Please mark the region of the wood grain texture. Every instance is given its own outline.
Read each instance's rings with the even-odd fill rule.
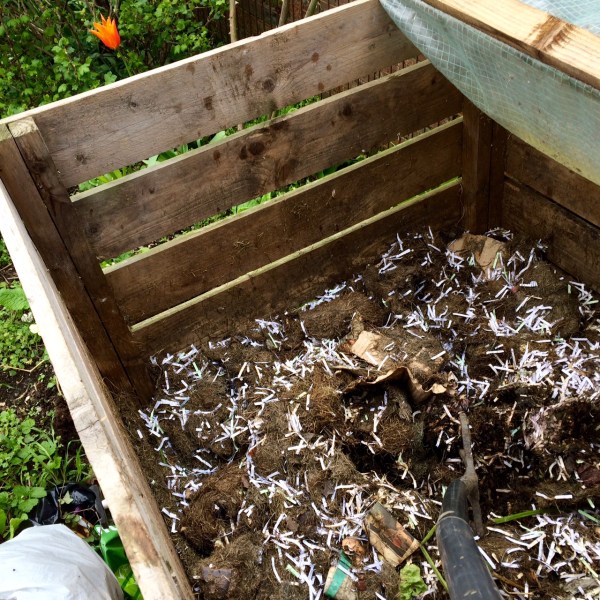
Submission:
[[[301,109],[289,115],[238,133],[222,141],[74,197],[76,207],[85,225],[85,230],[98,258],[112,258],[125,251],[151,242],[234,206],[337,164],[457,113],[461,111],[461,94],[428,63],[421,63],[403,71]]]
[[[181,61],[75,97],[31,111],[24,116],[34,116],[51,153],[64,186],[68,187],[166,150],[246,121],[343,84],[416,55],[417,51],[391,21],[377,0],[359,0],[353,3],[300,22]]]
[[[331,235],[393,206],[402,200],[424,192],[461,174],[462,122],[458,120],[426,133],[386,152],[360,162],[336,174],[304,187],[267,204],[151,250],[108,270],[107,276],[121,310],[133,322],[138,322],[174,306]]]
[[[547,255],[550,261],[577,279],[582,281],[597,291],[600,291],[600,272],[598,268],[598,258],[600,254],[600,229],[587,222],[525,185],[512,181],[505,183],[505,194],[503,204],[503,226],[512,230],[526,235],[533,239],[540,239],[548,246]]]
[[[425,0],[426,3],[450,15],[551,66],[600,90],[600,38],[589,31],[566,22],[517,0]]]
[[[135,576],[145,600],[192,600],[193,595],[185,573],[169,537],[162,517],[139,465],[137,457],[120,422],[114,403],[72,318],[69,310],[26,230],[4,186],[0,181],[0,230],[14,261],[21,282],[30,301],[31,307],[86,454],[110,507],[111,515],[117,526]]]
[[[130,382],[111,341],[80,278],[72,259],[25,164],[17,146],[7,126],[0,126],[0,177],[8,192],[36,247],[42,256],[51,277],[65,301],[68,310],[95,360],[100,373],[114,388],[128,392],[133,392]]]
[[[489,208],[492,126],[492,120],[465,98],[463,108],[464,130],[463,157],[463,186],[464,224],[465,229],[473,233],[482,234],[488,230],[488,212]]]
[[[436,228],[455,227],[460,218],[460,185],[455,183],[406,202],[301,251],[290,255],[260,270],[243,276],[231,284],[211,292],[166,314],[163,318],[156,317],[134,328],[134,336],[146,349],[147,355],[178,350],[198,340],[223,336],[239,330],[240,321],[250,318],[271,315],[279,311],[292,310],[324,289],[349,277],[370,261],[379,259],[379,255],[395,238],[396,233],[407,232],[426,225]]]
[[[597,226],[600,226],[600,187],[535,149],[516,137],[512,136],[509,141],[507,149],[507,173],[509,177],[525,184],[553,200],[582,218]]]
[[[75,211],[66,188],[60,182],[47,148],[33,119],[29,118],[9,124],[9,128],[30,175],[39,192],[39,197],[45,205],[48,214],[82,282],[99,318],[102,322],[111,341],[135,390],[141,399],[147,400],[152,397],[154,389],[144,360],[139,356],[139,352],[133,343],[131,334],[117,306],[111,289],[85,238],[79,218]]]

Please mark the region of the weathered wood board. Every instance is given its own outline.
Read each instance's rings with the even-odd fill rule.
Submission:
[[[334,175],[303,187],[263,206],[155,248],[109,270],[107,278],[124,313],[133,323],[147,318],[216,287],[333,234],[391,207],[403,200],[432,188],[461,174],[462,121],[458,119],[371,158],[360,162]]]
[[[528,236],[533,239],[542,239],[547,245],[547,258],[557,266],[600,292],[600,271],[598,267],[598,258],[600,254],[600,229],[584,220],[525,185],[509,180],[505,183],[502,226]]]
[[[585,29],[574,25],[524,3],[519,0],[425,0],[426,3],[508,44],[530,56],[600,90],[600,37]]]
[[[260,116],[359,78],[419,53],[395,26],[376,0],[360,0],[300,22],[287,25],[254,38],[242,41],[46,106],[25,113],[21,116],[34,116],[65,186],[69,187],[158,153]],[[10,118],[0,123],[15,121]]]
[[[288,115],[237,133],[219,142],[73,197],[91,245],[99,259],[112,258],[127,250],[147,244],[234,206],[348,160],[461,111],[461,95],[428,63],[421,63],[403,71],[306,107]],[[411,97],[404,110],[397,110],[398,99]]]
[[[138,460],[122,426],[111,396],[101,378],[77,330],[66,306],[15,209],[4,185],[0,181],[0,231],[10,252],[29,301],[88,459],[93,466],[94,472],[109,503],[111,514],[118,528],[130,563],[145,600],[191,600],[194,596],[150,489],[140,469]]]
[[[506,170],[508,177],[517,181],[523,183],[567,209],[596,226],[600,227],[600,187],[564,166],[530,146],[515,136],[511,136],[508,141]]]
[[[90,296],[81,279],[71,256],[51,216],[7,126],[0,124],[0,178],[7,189],[37,249],[43,257],[48,271],[63,298],[68,310],[93,357],[102,375],[114,388],[127,392],[133,392],[130,381],[111,340]]]
[[[111,343],[115,348],[136,393],[145,400],[151,398],[153,390],[147,370],[147,365],[132,343],[131,334],[116,304],[115,299],[103,273],[90,248],[66,188],[61,184],[49,152],[33,119],[27,118],[11,124],[9,128],[20,153],[28,167],[30,175],[39,191],[39,197],[43,203],[74,264],[78,276],[82,279],[97,314],[105,327]],[[37,198],[29,198],[29,206]]]
[[[222,335],[235,331],[241,318],[270,314],[297,306],[327,286],[337,283],[353,274],[364,263],[366,255],[374,258],[392,242],[396,233],[428,225],[434,228],[455,228],[461,219],[460,182],[456,181],[416,198],[405,202],[356,225],[254,272],[246,274],[230,284],[223,286],[133,328],[135,339],[151,354],[176,350],[192,342]]]

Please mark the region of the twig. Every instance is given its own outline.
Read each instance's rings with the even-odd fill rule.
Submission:
[[[230,35],[230,39],[231,43],[238,41],[237,23],[236,0],[229,0],[229,17]]]
[[[43,364],[48,360],[44,358],[33,367],[31,369],[27,369],[15,367],[3,364],[0,364],[0,368],[5,371],[12,370],[26,373],[31,374]]]
[[[515,581],[509,579],[501,575],[495,571],[491,571],[493,577],[498,579],[504,583],[504,584],[512,586],[518,589],[522,590],[526,589],[524,585]]]
[[[280,27],[286,23],[288,14],[289,4],[289,0],[282,0],[282,6],[279,18],[278,25]]]
[[[311,1],[308,7],[304,19],[313,15],[316,9],[318,2],[318,0],[311,0]]]
[[[478,478],[475,470],[472,450],[471,446],[472,444],[468,419],[465,413],[461,411],[459,415],[461,426],[461,432],[463,443],[463,450],[461,456],[465,465],[465,473],[461,479],[464,483],[466,487],[473,514],[473,519],[476,533],[480,536],[485,535],[479,499]]]

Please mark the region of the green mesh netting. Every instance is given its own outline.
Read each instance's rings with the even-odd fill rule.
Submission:
[[[382,5],[396,24],[432,63],[466,96],[483,111],[508,130],[551,157],[600,185],[600,91],[573,78],[537,60],[418,0],[380,0]],[[526,0],[527,4],[600,34],[600,0],[574,1]]]

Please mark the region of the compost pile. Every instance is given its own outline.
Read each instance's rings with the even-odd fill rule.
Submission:
[[[386,253],[352,280],[346,281],[301,308],[271,320],[259,320],[235,336],[156,359],[163,373],[155,404],[140,413],[145,426],[134,431],[157,496],[191,580],[202,598],[323,598],[328,570],[334,565],[352,583],[350,596],[362,599],[411,597],[411,593],[436,598],[447,598],[437,569],[441,566],[434,536],[409,558],[420,570],[424,588],[399,582],[399,570],[370,544],[364,521],[374,506],[383,505],[415,539],[421,542],[437,521],[445,486],[462,475],[459,411],[468,413],[486,533],[478,544],[500,587],[516,598],[597,598],[599,594],[600,520],[596,504],[600,483],[599,397],[600,393],[600,323],[593,294],[543,260],[544,246],[514,239],[511,232],[496,230],[485,236],[466,235],[454,240],[428,230],[396,239]]]

